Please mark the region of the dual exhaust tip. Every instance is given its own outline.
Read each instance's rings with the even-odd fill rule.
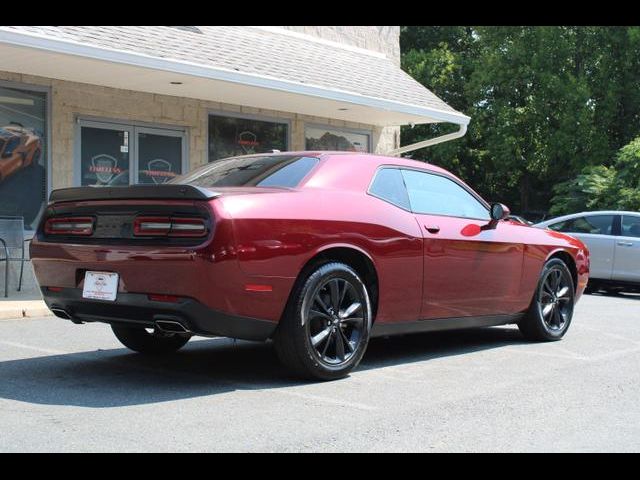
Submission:
[[[158,316],[154,318],[154,328],[159,332],[169,334],[190,334],[192,333],[184,324],[177,320],[157,318]],[[57,317],[69,320],[75,323],[82,324],[83,322],[74,318],[67,310],[56,307],[51,308],[51,310]]]

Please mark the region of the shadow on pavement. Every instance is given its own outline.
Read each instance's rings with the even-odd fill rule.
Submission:
[[[0,362],[0,397],[34,404],[67,405],[100,408],[147,404],[214,395],[237,390],[257,390],[281,388],[306,383],[291,377],[280,364],[271,344],[245,342],[219,339],[193,340],[181,351],[173,355],[157,358],[144,357],[124,349],[100,350],[13,360]],[[500,327],[449,332],[440,332],[388,338],[373,339],[359,369],[367,370],[464,354],[524,342],[517,329]]]
[[[605,291],[599,291],[588,294],[595,297],[606,297],[626,299],[636,300],[640,300],[640,294],[637,292],[633,292]]]

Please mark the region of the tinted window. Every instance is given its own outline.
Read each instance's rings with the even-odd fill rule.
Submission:
[[[577,233],[598,234],[611,235],[612,231],[613,215],[593,215],[567,220],[550,225],[549,228],[553,230],[568,233]]]
[[[621,236],[636,237],[640,238],[640,216],[626,215],[622,217],[622,231]]]
[[[202,187],[230,187],[247,186],[270,187],[296,187],[318,162],[317,158],[283,155],[277,156],[267,156],[235,157],[217,161],[199,168],[188,174],[172,179],[167,183],[189,184]]]
[[[21,216],[25,218],[25,229],[30,230],[36,227],[47,200],[48,152],[48,101],[46,92],[33,90],[28,86],[17,88],[0,85],[0,161],[11,158],[15,160],[14,168],[7,169],[0,167],[0,215]],[[22,162],[23,157],[27,162]]]
[[[398,169],[385,168],[378,171],[374,180],[370,188],[370,193],[382,199],[408,210],[410,210],[410,203],[404,183],[401,171]]]
[[[262,153],[278,150],[286,151],[288,144],[288,124],[260,120],[221,116],[217,115],[209,115],[209,162],[234,156]]]
[[[490,220],[489,211],[469,192],[455,182],[443,176],[410,170],[401,170],[407,190],[412,210],[416,213],[441,215]]]

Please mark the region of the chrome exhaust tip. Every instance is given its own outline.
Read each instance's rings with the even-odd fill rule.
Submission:
[[[156,320],[154,323],[155,328],[160,332],[164,333],[179,334],[187,334],[191,333],[189,329],[184,326],[183,324],[178,321],[172,320]]]
[[[60,308],[54,308],[51,308],[52,313],[58,317],[63,319],[72,320],[72,316],[65,310]]]

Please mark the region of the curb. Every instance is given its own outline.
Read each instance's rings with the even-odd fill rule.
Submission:
[[[31,306],[23,306],[17,305],[4,308],[3,309],[2,302],[0,302],[0,320],[17,320],[25,318],[32,318],[37,317],[52,316],[53,314],[43,302],[37,302],[38,304]]]

